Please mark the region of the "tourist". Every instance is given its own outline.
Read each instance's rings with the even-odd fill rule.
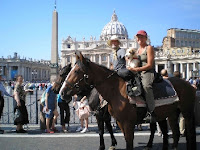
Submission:
[[[136,35],[138,44],[139,44],[139,48],[137,52],[140,57],[141,61],[141,67],[132,68],[132,67],[127,66],[127,70],[128,69],[134,72],[141,72],[141,80],[143,87],[146,101],[148,108],[149,113],[150,111],[151,117],[150,115],[150,120],[152,123],[156,121],[155,118],[155,112],[154,114],[155,104],[153,92],[153,88],[152,85],[154,80],[155,66],[154,54],[154,50],[152,46],[147,44],[147,32],[143,30],[139,30]]]
[[[14,97],[10,95],[12,94],[8,92],[7,92],[3,85],[1,81],[3,80],[3,78],[1,74],[0,76],[0,118],[1,120],[1,116],[3,112],[4,104],[4,95],[11,97]],[[0,129],[0,134],[3,134],[4,132],[4,130]]]
[[[26,133],[27,131],[23,129],[23,125],[26,124],[30,123],[29,122],[28,118],[28,114],[27,109],[25,105],[26,99],[25,101],[26,97],[26,93],[28,92],[32,92],[34,90],[27,89],[29,90],[24,90],[24,88],[22,84],[23,84],[23,79],[22,75],[18,75],[16,78],[16,84],[14,90],[14,98],[16,102],[15,105],[14,110],[15,114],[15,118],[14,123],[17,127],[16,130],[17,133]]]
[[[62,127],[62,131],[65,133],[67,133],[69,129],[70,113],[69,104],[65,101],[67,100],[62,100],[60,94],[58,94],[57,100],[59,108],[60,108],[60,121],[61,121],[60,123]],[[65,124],[66,122],[68,125],[68,126],[66,129]],[[72,101],[71,100],[71,96],[69,100],[68,98],[68,102]]]
[[[54,93],[52,89],[52,87],[55,82],[55,80],[52,80],[52,84],[50,84],[46,90],[45,106],[44,108],[46,115],[45,114],[46,120],[46,133],[53,133],[57,131],[56,127],[55,129],[55,124],[58,116],[59,116],[57,109],[57,94]],[[51,130],[50,127],[50,119],[53,118],[52,124],[51,126]]]

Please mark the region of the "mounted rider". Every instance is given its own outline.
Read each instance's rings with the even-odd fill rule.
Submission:
[[[126,68],[126,63],[125,56],[126,52],[124,49],[120,48],[120,45],[121,43],[119,39],[116,35],[113,35],[110,40],[108,40],[107,44],[112,48],[112,52],[110,55],[110,69],[115,70],[119,76],[123,78],[127,83],[127,94],[130,96],[138,96],[142,94],[142,88],[139,73],[134,73]]]

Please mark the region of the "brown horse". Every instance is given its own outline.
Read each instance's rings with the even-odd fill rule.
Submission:
[[[86,86],[79,94],[79,95],[86,96],[88,97],[90,109],[94,112],[97,120],[99,134],[100,140],[100,145],[98,150],[103,150],[105,149],[104,136],[103,138],[104,132],[104,122],[105,124],[107,129],[110,134],[111,140],[111,145],[109,149],[110,150],[114,150],[116,145],[117,145],[117,142],[114,136],[112,127],[111,122],[111,117],[108,111],[108,106],[100,107],[100,104],[99,95],[95,88],[88,86]],[[68,64],[68,65],[64,67],[60,70],[59,75],[57,78],[57,79],[52,88],[53,92],[58,94],[61,87],[64,81],[71,69],[71,64]],[[70,96],[68,97],[65,98],[67,99],[62,99],[68,102],[71,100]]]
[[[61,97],[65,98],[66,96],[75,94],[85,87],[86,85],[90,85],[94,86],[103,97],[103,98],[107,100],[109,104],[109,111],[112,116],[116,119],[121,129],[124,134],[126,143],[126,150],[133,150],[134,129],[133,127],[140,119],[137,113],[137,108],[132,106],[129,102],[128,97],[126,93],[126,84],[124,80],[120,77],[115,72],[104,67],[94,63],[84,58],[82,54],[80,53],[79,57],[76,53],[77,62],[68,75],[60,90]],[[187,82],[181,79],[173,77],[169,79],[176,91],[180,100],[180,101],[172,104],[158,107],[155,108],[155,112],[157,121],[161,121],[168,117],[169,122],[173,133],[173,148],[177,150],[180,135],[178,123],[178,116],[181,111],[185,119],[186,132],[187,148],[189,150],[196,150],[196,135],[194,114],[195,92],[194,88]]]
[[[61,69],[59,72],[59,74],[56,79],[56,81],[53,86],[52,89],[54,93],[58,94],[61,87],[64,81],[68,74],[71,70],[71,63]]]

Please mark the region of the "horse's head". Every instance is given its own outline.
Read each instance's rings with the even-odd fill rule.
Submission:
[[[90,62],[88,59],[84,58],[82,54],[78,55],[79,54],[75,53],[76,57],[76,63],[69,73],[64,82],[60,90],[59,94],[60,94],[62,99],[66,99],[67,97],[72,96],[76,94],[80,94],[85,95],[87,96],[90,92],[93,87],[90,85],[92,85],[90,81],[87,73],[89,68],[89,64]]]
[[[62,85],[64,81],[71,69],[71,63],[61,69],[55,83],[53,85],[52,89],[54,92],[54,93],[58,94]]]

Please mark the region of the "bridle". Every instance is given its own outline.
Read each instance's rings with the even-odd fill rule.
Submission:
[[[66,82],[67,86],[68,85],[70,86],[67,88],[71,88],[68,90],[72,91],[75,88],[78,93],[85,89],[85,88],[90,89],[92,89],[97,86],[101,84],[106,80],[110,78],[115,74],[117,73],[115,72],[113,72],[107,76],[104,80],[97,82],[99,83],[94,84],[88,83],[89,76],[87,72],[88,72],[88,67],[85,66],[81,61],[77,61],[76,64],[79,66],[83,73],[83,77],[79,79],[76,83],[73,84],[66,80],[63,82]],[[81,87],[80,84],[83,80],[84,82],[84,83],[86,86],[82,88],[79,87]],[[88,59],[86,59],[87,63],[88,63],[91,61]]]

